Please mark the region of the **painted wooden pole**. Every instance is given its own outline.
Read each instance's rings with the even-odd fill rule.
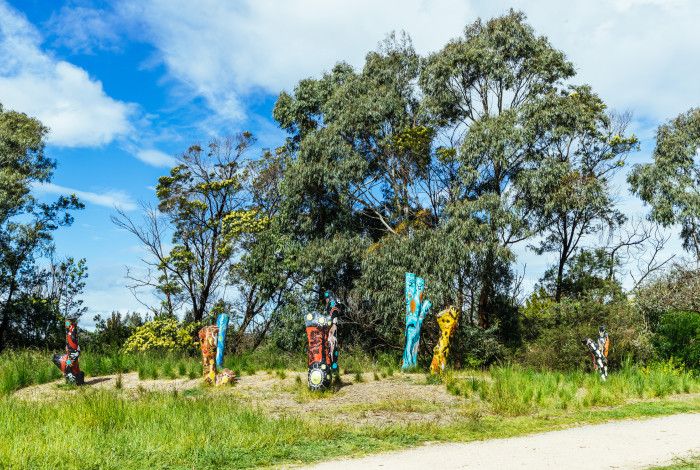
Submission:
[[[432,305],[430,301],[424,298],[423,293],[425,286],[425,282],[423,278],[417,276],[413,273],[406,273],[405,280],[406,316],[405,341],[402,370],[406,370],[416,366],[422,324]]]

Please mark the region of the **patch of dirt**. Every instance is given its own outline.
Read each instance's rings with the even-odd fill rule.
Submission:
[[[16,391],[13,396],[25,400],[52,400],[69,395],[75,395],[85,389],[110,390],[117,390],[117,383],[118,375],[110,375],[86,378],[84,386],[78,387],[66,385],[63,379],[39,385],[30,386]],[[172,379],[140,380],[136,372],[121,374],[121,390],[135,396],[144,391],[158,391],[171,392],[175,390],[179,392],[197,387],[201,384],[201,379],[190,379],[186,378]]]
[[[307,376],[305,372],[287,372],[284,379],[263,372],[241,378],[235,387],[221,390],[222,393],[229,393],[258,407],[272,415],[304,416],[322,421],[341,421],[347,424],[349,418],[353,424],[385,424],[426,421],[442,423],[454,420],[460,415],[461,407],[466,401],[447,392],[444,385],[430,385],[425,383],[425,376],[421,374],[400,374],[375,380],[373,373],[362,374],[362,381],[358,381],[355,375],[346,374],[341,376],[341,385],[332,392],[316,394],[307,390]]]
[[[23,400],[54,400],[81,393],[86,389],[111,390],[135,399],[144,391],[179,392],[198,388],[211,396],[224,395],[237,402],[252,405],[272,416],[302,416],[321,421],[334,421],[360,425],[367,424],[385,425],[394,423],[421,422],[446,423],[458,418],[463,410],[462,406],[467,400],[448,393],[443,385],[430,385],[425,383],[425,376],[421,374],[400,374],[375,380],[373,373],[363,374],[360,382],[354,374],[341,375],[341,384],[335,390],[318,394],[307,390],[307,373],[287,371],[283,379],[276,373],[258,372],[252,375],[242,375],[233,386],[215,387],[202,387],[202,379],[176,379],[140,380],[137,373],[121,374],[121,390],[117,390],[117,375],[112,375],[88,378],[82,387],[67,387],[62,379],[46,384],[32,386],[16,391],[13,396]]]

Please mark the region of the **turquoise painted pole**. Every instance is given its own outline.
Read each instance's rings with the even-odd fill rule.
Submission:
[[[217,340],[216,364],[216,368],[219,369],[223,368],[224,356],[225,342],[228,324],[229,322],[229,314],[219,314],[217,318],[218,335]]]
[[[405,278],[406,321],[405,338],[405,344],[402,369],[405,370],[416,366],[422,324],[430,309],[432,304],[429,300],[423,298],[423,293],[425,285],[424,279],[415,275],[414,273],[406,273]]]

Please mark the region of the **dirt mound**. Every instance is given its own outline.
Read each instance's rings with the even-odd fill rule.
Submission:
[[[262,410],[273,415],[286,415],[290,416],[307,415],[322,421],[328,420],[359,424],[385,424],[421,421],[444,422],[454,420],[461,412],[465,400],[448,393],[443,385],[428,385],[423,374],[399,374],[377,380],[373,373],[362,374],[360,381],[356,375],[341,375],[341,385],[333,391],[318,393],[307,391],[306,372],[286,372],[284,379],[272,374],[260,373],[242,378],[234,388],[220,390],[248,403],[252,403]]]
[[[23,400],[53,400],[91,390],[110,390],[134,399],[146,391],[165,392],[199,390],[191,396],[206,394],[224,396],[243,405],[252,405],[271,416],[312,416],[321,421],[340,421],[361,424],[387,424],[411,421],[425,421],[442,422],[451,421],[459,415],[464,400],[448,393],[443,385],[429,385],[422,374],[397,374],[391,377],[379,378],[372,373],[364,374],[360,377],[353,375],[343,375],[339,386],[334,390],[316,394],[307,390],[306,372],[271,373],[265,372],[241,376],[234,386],[226,387],[203,387],[201,379],[176,379],[140,380],[137,373],[122,374],[120,388],[117,375],[90,377],[81,388],[66,386],[62,380],[40,385],[31,386],[17,391],[14,396]]]
[[[63,379],[44,384],[31,386],[21,389],[14,393],[15,397],[26,400],[50,400],[64,396],[79,393],[85,389],[112,390],[119,390],[118,383],[119,378],[117,374],[87,378],[83,386],[79,387],[67,386]],[[121,390],[130,394],[143,391],[161,391],[172,392],[173,390],[182,391],[198,387],[202,379],[189,379],[185,378],[175,379],[140,380],[137,373],[127,373],[121,375]]]

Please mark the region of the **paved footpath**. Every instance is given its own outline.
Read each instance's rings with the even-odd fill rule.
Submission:
[[[310,468],[319,469],[422,469],[438,469],[442,470],[459,469],[501,470],[506,469],[638,469],[673,463],[674,458],[700,454],[700,413],[694,414],[682,414],[644,420],[631,420],[592,425],[519,437],[466,443],[427,445],[403,451],[380,454],[362,458],[330,461]]]

